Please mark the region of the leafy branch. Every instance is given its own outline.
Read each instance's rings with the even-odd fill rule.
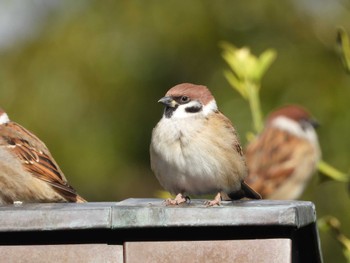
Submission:
[[[265,51],[258,57],[252,54],[248,48],[244,47],[239,49],[226,42],[220,44],[223,50],[222,56],[229,66],[231,70],[225,70],[224,74],[231,87],[237,91],[243,98],[249,102],[251,112],[253,121],[255,134],[258,134],[263,128],[263,116],[260,105],[259,93],[261,89],[261,81],[263,76],[276,58],[276,51],[270,49]],[[340,224],[339,220],[331,216],[318,219],[318,224],[321,230],[330,232],[342,247],[345,258],[350,263],[350,239],[343,234],[340,229]],[[350,179],[349,175],[340,171],[322,160],[320,160],[317,167],[319,172],[332,180],[345,183],[349,183]],[[341,49],[341,56],[344,67],[349,74],[350,72],[350,44],[348,36],[343,29],[339,29],[337,38]]]
[[[263,129],[263,120],[259,96],[261,79],[276,57],[276,52],[273,50],[267,50],[258,57],[252,55],[249,49],[245,47],[238,49],[230,43],[222,42],[221,45],[223,49],[223,57],[232,70],[225,70],[224,75],[232,87],[237,90],[244,99],[248,100],[252,114],[254,129],[257,134]]]
[[[231,86],[234,89],[249,103],[252,116],[255,135],[262,131],[263,127],[263,116],[260,104],[260,99],[259,95],[261,88],[261,82],[262,78],[274,61],[277,55],[275,50],[271,49],[266,50],[258,57],[252,54],[248,47],[238,48],[228,42],[223,42],[219,44],[223,50],[222,56],[229,66],[231,70],[225,70],[224,75]],[[322,160],[321,159],[317,167],[319,172],[333,180],[341,182],[350,182],[350,178],[348,174],[342,172]],[[344,53],[344,59],[349,67],[350,70],[350,52],[349,39],[342,34],[342,46],[346,47]]]

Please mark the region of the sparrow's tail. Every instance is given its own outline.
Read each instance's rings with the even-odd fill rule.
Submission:
[[[76,197],[76,203],[83,203],[87,202],[85,199],[78,195]]]
[[[237,192],[229,193],[228,196],[231,200],[236,200],[244,198],[255,199],[262,199],[261,195],[253,189],[244,181],[242,181],[241,188],[241,190]]]

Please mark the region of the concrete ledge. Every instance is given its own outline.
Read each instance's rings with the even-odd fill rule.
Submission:
[[[156,262],[177,262],[173,260],[185,258],[190,262],[203,262],[203,260],[195,261],[191,259],[213,259],[213,262],[322,262],[322,256],[316,224],[315,208],[312,202],[298,201],[269,201],[265,200],[224,202],[219,207],[206,207],[203,200],[194,200],[190,203],[177,206],[165,206],[162,199],[129,199],[119,202],[72,204],[31,204],[13,205],[0,207],[0,251],[7,263],[25,260],[36,262],[49,262],[53,258],[60,262],[100,262],[108,260],[110,262]]]
[[[156,199],[128,199],[118,203],[112,210],[112,228],[142,227],[183,226],[249,226],[276,225],[293,226],[297,228],[307,225],[316,221],[315,207],[312,202],[298,201],[271,201],[267,200],[249,201],[230,201],[222,202],[222,206],[210,207],[206,207],[203,200],[192,200],[190,204],[184,204],[180,206],[165,206],[162,200]]]
[[[192,200],[191,204],[186,204],[179,206],[165,206],[162,199],[128,199],[121,202],[74,204],[27,204],[6,206],[0,207],[0,231],[26,231],[49,230],[98,229],[123,229],[143,227],[162,227],[169,226],[173,227],[192,226],[204,227],[209,226],[260,226],[267,225],[288,226],[300,228],[316,221],[315,207],[312,202],[298,201],[267,201],[269,200],[223,202],[221,206],[213,207],[206,207],[203,200]]]
[[[80,229],[103,228],[111,228],[111,209],[117,203],[89,203],[83,204],[61,203],[52,203],[48,204],[28,204],[5,206],[0,207],[0,231],[26,231],[49,230],[63,230]]]

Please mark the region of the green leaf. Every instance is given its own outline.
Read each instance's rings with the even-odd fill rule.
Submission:
[[[221,41],[220,43],[219,41],[219,47],[220,47],[225,51],[232,53],[234,53],[237,49],[234,45],[230,43],[225,41]]]
[[[343,28],[338,28],[337,35],[337,43],[338,51],[340,55],[341,60],[345,69],[347,73],[350,73],[350,46],[348,34],[346,32]]]
[[[259,65],[257,57],[250,52],[249,48],[243,47],[238,49],[233,45],[226,42],[221,42],[219,45],[223,48],[223,52],[222,56],[229,65],[237,77],[241,80],[254,80],[255,73]]]
[[[268,49],[261,54],[259,58],[259,66],[256,73],[256,77],[258,81],[261,81],[262,78],[265,73],[275,60],[277,56],[277,55],[276,51],[272,49]]]
[[[233,88],[237,90],[244,99],[248,99],[248,96],[246,91],[242,82],[240,82],[232,72],[227,70],[224,70],[224,75],[229,83]]]
[[[320,160],[317,166],[319,172],[326,176],[330,177],[333,180],[341,182],[350,182],[350,178],[349,175],[342,172],[333,167],[325,162],[326,161]]]
[[[231,69],[238,78],[242,80],[245,76],[245,71],[243,66],[239,60],[237,58],[236,53],[233,53],[229,51],[224,51],[222,55],[225,60],[228,64]]]

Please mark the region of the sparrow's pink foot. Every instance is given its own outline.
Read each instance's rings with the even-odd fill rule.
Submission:
[[[221,196],[220,192],[219,192],[212,201],[206,201],[205,204],[207,206],[211,206],[220,205],[221,201]]]
[[[188,199],[189,201],[189,197],[185,196],[180,193],[174,198],[176,199],[171,199],[169,198],[165,200],[165,204],[168,206],[169,205],[179,205],[179,204],[187,202]]]

